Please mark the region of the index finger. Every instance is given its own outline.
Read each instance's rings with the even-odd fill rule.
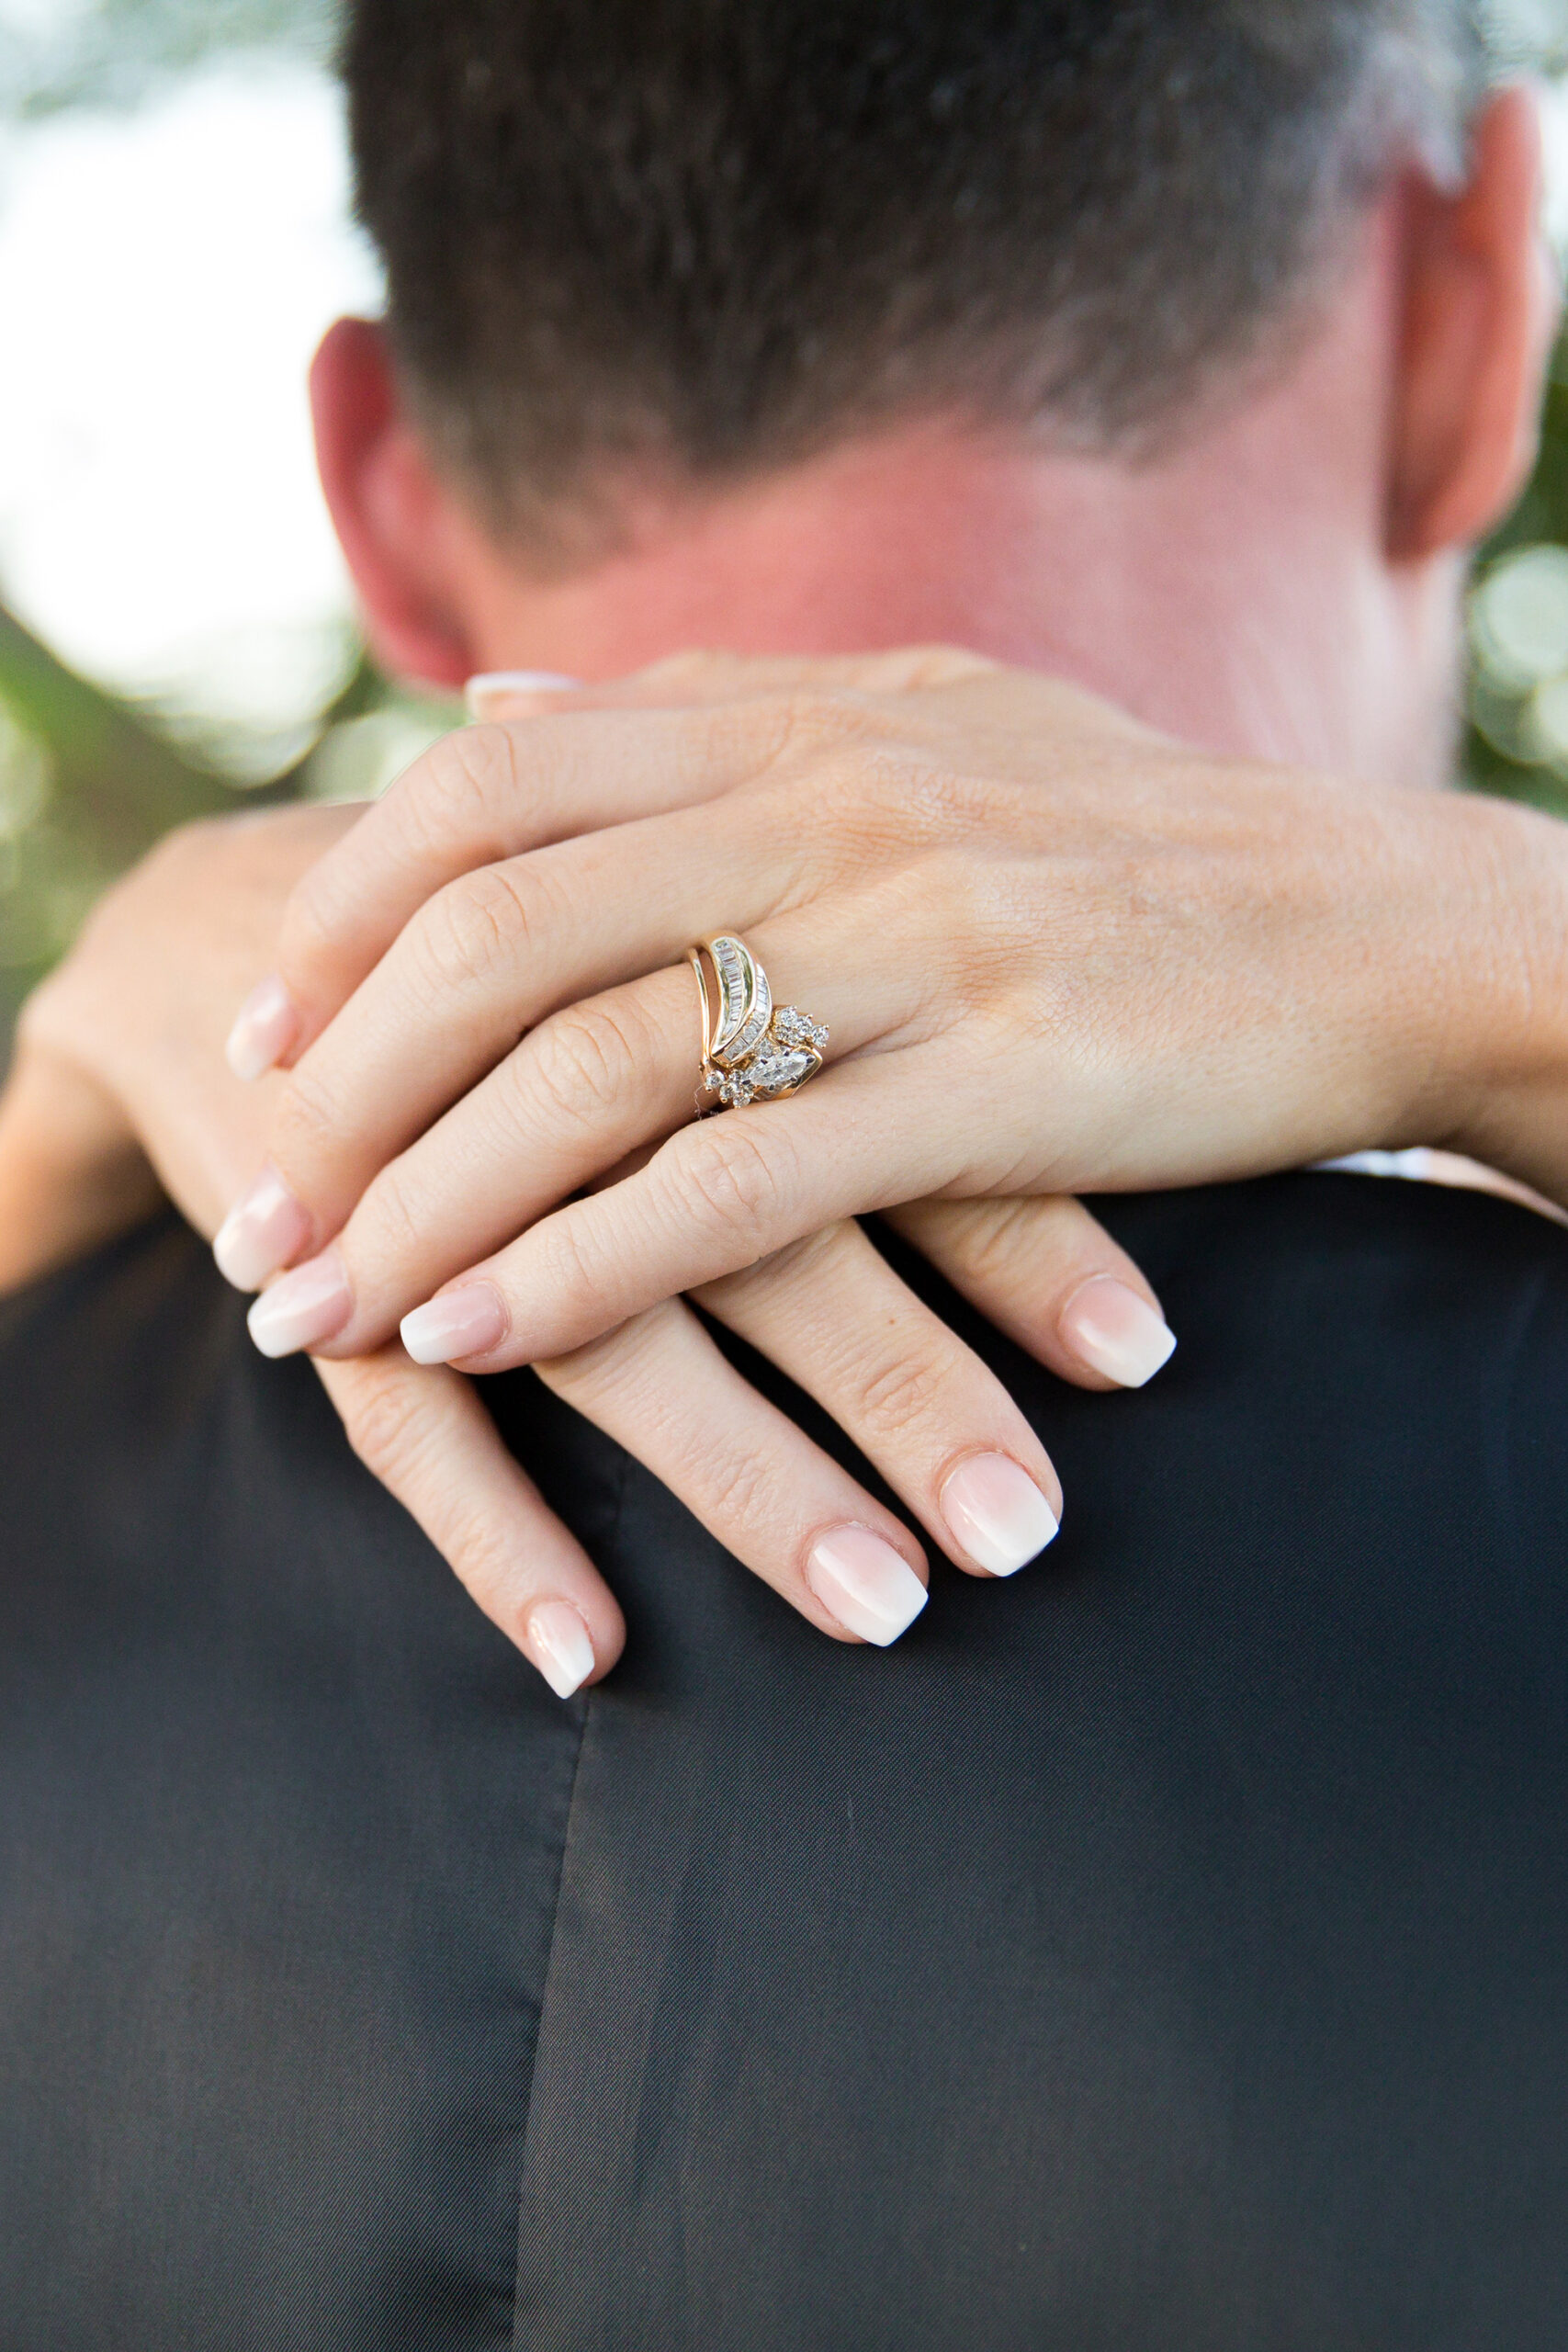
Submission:
[[[467,872],[587,832],[708,801],[755,779],[802,738],[824,746],[864,721],[854,697],[929,693],[994,674],[998,665],[958,649],[926,646],[862,656],[783,659],[680,654],[626,679],[591,686],[547,685],[534,673],[494,673],[471,681],[470,704],[479,723],[442,739],[416,762],[300,883],[285,911],[278,969],[252,994],[231,1036],[230,1061],[243,1076],[293,1063],[316,1038],[428,897]]]
[[[229,1046],[231,1062],[251,1076],[277,1064],[291,1067],[378,963],[418,909],[444,887],[469,872],[587,833],[703,803],[761,775],[779,758],[798,729],[799,712],[785,695],[738,703],[655,710],[569,711],[511,725],[483,725],[459,730],[434,744],[303,878],[291,895],[283,920],[278,967],[243,1009]]]

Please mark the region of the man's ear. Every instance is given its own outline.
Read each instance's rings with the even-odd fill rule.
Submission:
[[[1541,224],[1541,164],[1539,111],[1532,92],[1514,86],[1491,97],[1473,126],[1468,175],[1462,188],[1446,191],[1424,180],[1411,183],[1404,212],[1402,342],[1394,390],[1389,476],[1388,550],[1394,560],[1416,560],[1480,539],[1512,505],[1533,465],[1543,378],[1558,320],[1558,279]]]
[[[310,390],[319,469],[327,503],[364,608],[368,638],[378,660],[394,674],[457,689],[474,668],[454,587],[452,503],[400,408],[395,378],[382,329],[368,321],[343,318],[328,331],[310,367]]]

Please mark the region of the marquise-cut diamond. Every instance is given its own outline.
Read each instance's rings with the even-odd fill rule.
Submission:
[[[816,1056],[808,1051],[778,1052],[765,1048],[749,1063],[746,1074],[758,1093],[773,1094],[801,1084],[816,1067]]]

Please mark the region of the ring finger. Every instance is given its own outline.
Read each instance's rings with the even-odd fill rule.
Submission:
[[[805,1377],[894,1491],[961,1568],[992,1577],[1012,1575],[1055,1536],[1061,1512],[1060,1487],[1033,1431],[993,1374],[907,1290],[856,1227],[843,1227],[773,1264],[716,1286],[705,1306],[785,1372]],[[731,1365],[683,1302],[668,1301],[573,1354],[536,1367],[545,1383],[638,1457],[733,1554],[825,1630],[885,1644],[897,1636],[924,1604],[921,1555],[907,1530]]]
[[[996,1576],[1012,1575],[1055,1537],[1063,1512],[1060,1483],[1036,1434],[999,1379],[899,1277],[857,1223],[844,1221],[694,1294],[698,1303],[773,1362],[828,1411],[958,1566]]]
[[[252,1313],[252,1335],[268,1355],[317,1347],[351,1357],[382,1343],[404,1314],[574,1193],[694,1118],[699,1035],[691,971],[671,968],[550,1017],[422,1136],[375,1177],[334,1242],[265,1290]],[[214,1246],[220,1268],[241,1287],[254,1288],[280,1263],[305,1213],[275,1168],[232,1210]],[[853,1049],[876,1020],[877,1009],[862,990],[834,1046]],[[808,959],[798,948],[782,957],[782,969]],[[444,1329],[438,1336],[448,1355],[457,1335]]]

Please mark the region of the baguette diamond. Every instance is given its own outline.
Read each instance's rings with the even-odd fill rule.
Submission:
[[[690,957],[698,982],[704,1027],[703,1069],[697,1108],[740,1108],[755,1101],[781,1100],[795,1092],[821,1069],[829,1030],[791,1004],[775,1010],[767,976],[741,939],[722,933],[691,951]],[[704,960],[711,968],[715,988],[711,999]]]

